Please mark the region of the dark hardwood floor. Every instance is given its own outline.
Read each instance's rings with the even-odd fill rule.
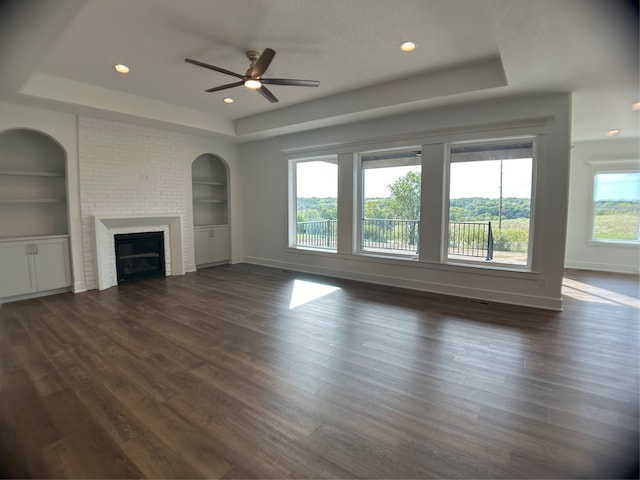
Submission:
[[[613,478],[638,476],[639,327],[638,277],[567,271],[564,309],[562,313],[476,302],[242,264],[205,269],[185,276],[145,281],[102,291],[60,295],[0,305],[0,463],[4,477],[159,478]]]

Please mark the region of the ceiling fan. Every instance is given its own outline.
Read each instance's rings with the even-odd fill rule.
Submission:
[[[249,67],[244,75],[233,72],[225,69],[188,58],[184,60],[189,63],[242,79],[240,81],[211,88],[204,91],[209,92],[214,92],[243,85],[250,89],[254,89],[272,103],[279,102],[275,95],[264,85],[275,85],[298,86],[315,87],[319,86],[319,81],[313,80],[288,79],[282,78],[261,78],[268,68],[276,53],[273,49],[267,48],[260,54],[255,51],[250,51],[246,53],[247,57],[251,62]]]

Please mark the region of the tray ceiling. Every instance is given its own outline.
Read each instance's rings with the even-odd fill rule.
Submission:
[[[0,59],[4,64],[0,89],[1,99],[70,111],[167,124],[244,141],[280,133],[499,96],[547,92],[574,92],[573,141],[603,138],[607,129],[618,128],[623,136],[638,136],[638,113],[630,107],[638,99],[638,3],[624,0],[199,0],[24,0],[6,3],[0,17]],[[249,65],[245,51],[273,48],[277,53],[266,76],[320,80],[320,88],[269,86],[280,102],[271,105],[262,96],[243,87],[207,94],[204,89],[232,82],[235,78],[183,62],[189,57],[243,74]],[[401,52],[398,45],[405,40],[413,40],[418,48],[409,54]],[[116,62],[128,65],[132,71],[124,76],[113,69]],[[234,103],[224,104],[224,97],[233,97]]]

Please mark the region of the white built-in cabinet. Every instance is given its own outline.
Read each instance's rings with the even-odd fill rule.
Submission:
[[[5,298],[33,293],[38,293],[65,288],[71,285],[68,238],[64,236],[45,237],[10,240],[0,240],[0,298]]]
[[[35,293],[42,294],[47,291],[56,292],[71,285],[70,271],[66,177],[66,156],[64,151],[54,140],[40,132],[24,129],[16,129],[0,132],[0,302],[15,296]]]
[[[225,262],[229,260],[229,230],[228,226],[218,226],[214,227],[194,227],[195,265],[204,265]]]
[[[229,243],[228,206],[228,170],[226,164],[217,156],[210,154],[204,154],[196,158],[192,165],[192,184],[195,264],[199,267],[228,262],[230,255]]]

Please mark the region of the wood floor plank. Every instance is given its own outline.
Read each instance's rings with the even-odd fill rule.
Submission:
[[[57,427],[64,435],[68,449],[73,451],[65,456],[69,461],[74,463],[74,471],[79,477],[92,478],[139,478],[142,474],[128,457],[96,422],[93,416],[76,397],[75,393],[69,390],[65,390],[49,395],[46,399],[46,407],[50,417],[55,423]]]
[[[567,291],[562,313],[489,303],[328,278],[249,264],[216,266],[183,276],[161,278],[75,295],[69,293],[0,305],[0,472],[3,477],[47,478],[637,478],[639,442],[639,277],[567,271]],[[296,306],[291,299],[301,284],[336,287],[332,293]]]
[[[53,363],[67,373],[67,379],[80,400],[91,413],[96,422],[108,433],[113,441],[118,444],[121,449],[127,453],[140,471],[148,478],[194,478],[199,476],[198,472],[193,468],[173,450],[169,448],[141,422],[134,417],[132,410],[128,408],[113,395],[103,380],[101,375],[94,375],[95,369],[91,368],[91,364],[84,361],[74,361],[62,354],[53,359]],[[59,475],[68,477],[78,475]]]

